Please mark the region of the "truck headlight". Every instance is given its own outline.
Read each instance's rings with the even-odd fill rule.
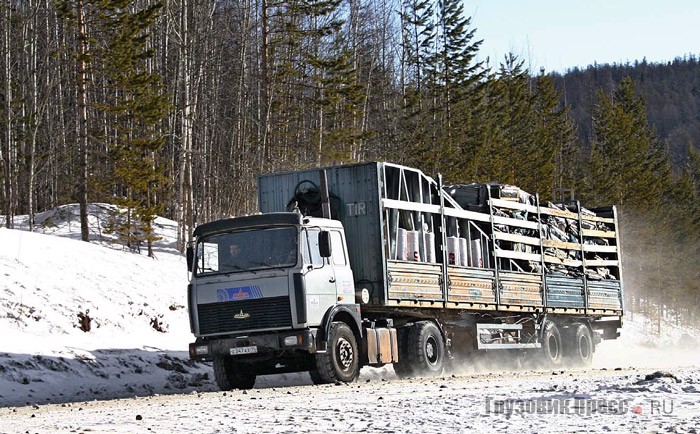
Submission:
[[[284,345],[287,346],[301,345],[303,343],[303,339],[302,336],[288,336],[284,338]]]

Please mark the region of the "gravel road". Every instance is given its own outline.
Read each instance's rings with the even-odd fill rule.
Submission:
[[[192,393],[185,395],[155,396],[103,401],[78,402],[65,404],[0,408],[0,433],[251,433],[327,433],[332,432],[357,433],[550,432],[679,432],[696,433],[700,424],[700,367],[684,367],[662,371],[651,369],[540,371],[408,379],[361,378],[358,382],[346,385],[268,387],[246,391]]]

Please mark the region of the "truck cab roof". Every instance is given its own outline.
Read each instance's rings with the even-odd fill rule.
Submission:
[[[197,226],[194,232],[194,236],[197,237],[241,229],[247,229],[257,227],[267,228],[274,226],[300,225],[330,228],[343,228],[340,221],[314,217],[306,217],[296,212],[274,212],[237,217],[219,220],[210,222]]]

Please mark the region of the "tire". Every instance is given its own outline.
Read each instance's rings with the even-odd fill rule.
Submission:
[[[428,376],[436,376],[441,374],[444,368],[446,356],[446,350],[444,341],[441,333],[437,326],[431,321],[418,321],[409,331],[407,345],[407,353],[409,365],[414,374]]]
[[[401,361],[393,363],[393,367],[394,371],[398,378],[407,378],[413,376],[414,372],[411,366],[407,362],[403,361],[404,362]]]
[[[230,357],[215,357],[213,363],[215,382],[221,391],[227,391],[235,389],[239,389],[244,390],[253,388],[256,381],[256,374],[245,368],[245,366],[237,363]]]
[[[541,359],[545,368],[549,368],[558,367],[562,365],[563,348],[561,335],[557,326],[554,322],[547,320],[545,323],[541,343]]]
[[[318,373],[318,378],[324,383],[332,383],[337,381],[348,383],[356,380],[359,375],[359,354],[357,342],[355,336],[349,326],[341,322],[332,322],[329,334],[326,353],[316,353],[316,369]],[[315,379],[312,375],[312,381]]]
[[[408,335],[408,329],[404,328],[397,329],[398,337],[397,335],[398,345],[398,362],[393,363],[393,369],[398,378],[405,378],[413,376],[414,372],[408,353],[407,343]]]
[[[313,369],[308,371],[313,384],[315,385],[326,384],[329,382],[325,381],[321,376],[318,370],[317,369]]]
[[[591,366],[593,357],[594,347],[592,336],[589,328],[585,324],[579,323],[571,325],[570,339],[565,346],[565,351],[564,355],[566,359],[572,366],[581,367],[587,367]]]

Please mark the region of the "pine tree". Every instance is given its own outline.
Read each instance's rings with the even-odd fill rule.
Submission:
[[[153,222],[161,209],[168,182],[155,156],[166,141],[160,125],[167,113],[169,106],[167,96],[163,91],[160,75],[148,69],[148,60],[154,55],[148,44],[150,36],[149,30],[155,22],[163,3],[156,3],[139,11],[135,7],[136,0],[102,0],[98,14],[105,42],[99,54],[111,99],[96,106],[113,121],[108,134],[104,139],[109,144],[113,167],[111,181],[118,205],[124,208],[125,220],[118,227],[118,231],[129,247],[136,247],[142,242],[146,242],[149,256],[153,256],[152,242],[157,240],[153,228]]]
[[[477,122],[475,115],[480,104],[483,94],[480,88],[486,74],[482,63],[475,59],[482,41],[475,38],[476,29],[471,28],[471,18],[465,17],[462,2],[455,0],[439,0],[434,33],[431,26],[425,25],[432,33],[423,33],[427,42],[420,45],[430,47],[430,52],[421,57],[424,61],[420,98],[423,102],[419,105],[412,134],[414,139],[410,142],[413,159],[410,163],[420,167],[431,174],[441,170],[447,179],[456,177],[466,166],[466,159],[463,153],[466,141]]]
[[[507,163],[506,167],[492,169],[495,178],[502,183],[517,184],[526,189],[532,188],[528,183],[528,174],[534,165],[532,161],[533,155],[530,154],[531,146],[535,141],[533,127],[533,97],[530,88],[530,77],[528,72],[524,67],[524,62],[511,53],[506,56],[504,62],[500,65],[494,85],[495,95],[492,103],[497,116],[500,133],[495,144],[495,152],[499,153]]]
[[[77,96],[76,101],[77,148],[76,149],[79,160],[79,172],[76,181],[76,194],[80,211],[81,241],[89,241],[88,214],[88,192],[90,180],[89,173],[91,172],[90,159],[92,148],[92,138],[90,134],[91,125],[94,121],[89,112],[88,77],[93,63],[94,53],[91,47],[95,41],[90,32],[92,16],[90,11],[98,7],[97,1],[85,0],[56,0],[55,4],[59,16],[66,20],[71,27],[75,29],[76,46],[73,55],[76,65],[75,87]]]
[[[595,138],[592,151],[592,195],[596,203],[615,203],[629,210],[638,210],[642,211],[658,208],[665,188],[669,185],[670,165],[666,152],[666,145],[659,139],[647,120],[646,103],[643,97],[637,95],[634,82],[629,78],[624,78],[612,96],[607,95],[602,90],[598,92],[598,101],[594,113],[594,128]]]
[[[533,157],[527,171],[530,179],[523,187],[535,192],[548,195],[556,188],[568,188],[575,189],[575,182],[581,158],[577,140],[575,126],[569,112],[569,108],[563,105],[561,96],[555,88],[552,76],[542,73],[535,79],[535,91],[533,104],[534,114],[534,141],[531,145],[529,151]]]
[[[618,204],[621,236],[625,253],[623,260],[623,269],[633,267],[639,275],[645,276],[645,281],[635,290],[634,297],[658,299],[657,294],[667,286],[666,270],[678,270],[679,265],[673,252],[673,244],[662,242],[673,238],[672,214],[662,208],[664,201],[669,200],[671,191],[670,166],[665,150],[665,143],[659,140],[647,121],[646,102],[642,96],[637,95],[634,82],[629,77],[622,80],[612,96],[600,90],[593,120],[594,130],[594,140],[592,144],[590,185],[592,190],[586,203],[602,205]],[[667,292],[663,298],[667,301],[671,301],[672,296]]]
[[[361,136],[362,101],[353,49],[346,39],[342,27],[347,23],[341,12],[342,0],[294,0],[279,6],[284,11],[277,14],[279,31],[270,41],[268,49],[277,61],[271,60],[271,122],[277,143],[271,143],[271,165],[276,160],[288,161],[297,166],[347,161]]]
[[[433,55],[436,33],[434,10],[432,0],[404,0],[402,4],[401,18],[402,28],[402,45],[403,65],[402,92],[404,99],[404,107],[410,112],[422,109],[422,95],[427,65]]]
[[[443,94],[442,98],[446,111],[445,116],[449,117],[449,105],[468,95],[475,85],[484,78],[483,62],[477,62],[476,57],[483,40],[475,40],[476,28],[471,28],[471,17],[465,17],[463,3],[458,0],[439,0],[438,27],[438,48],[434,54],[430,67],[434,80],[441,88]]]

